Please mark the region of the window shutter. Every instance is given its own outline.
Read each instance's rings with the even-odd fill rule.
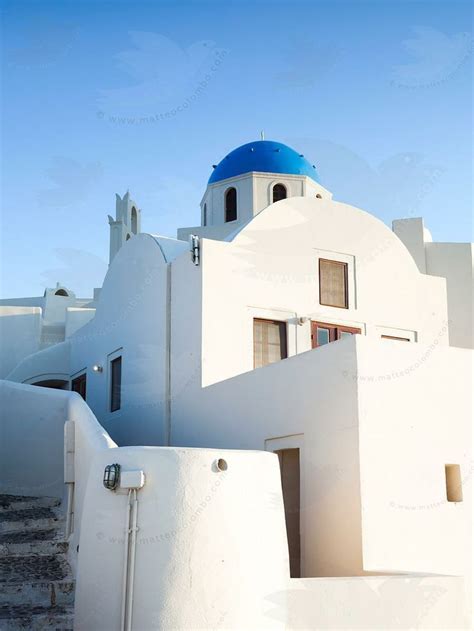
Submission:
[[[348,308],[347,283],[347,263],[323,259],[319,259],[320,300],[320,304],[327,306],[331,306],[343,308]]]

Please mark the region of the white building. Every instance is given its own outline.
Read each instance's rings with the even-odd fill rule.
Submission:
[[[472,377],[473,245],[434,243],[421,219],[398,219],[391,230],[374,216],[332,198],[305,157],[279,142],[257,141],[235,149],[215,167],[201,202],[201,226],[179,229],[177,240],[140,232],[140,211],[128,194],[117,198],[116,220],[110,219],[110,269],[94,302],[79,302],[70,294],[50,297],[57,302],[1,301],[0,313],[10,332],[2,337],[6,379],[20,383],[68,387],[82,394],[99,423],[119,446],[151,445],[222,449],[270,451],[279,456],[291,571],[292,588],[354,606],[356,624],[368,628],[404,628],[403,623],[423,628],[467,626],[469,603],[463,600],[462,578],[470,575],[466,553],[470,544],[468,494],[471,483],[469,391]],[[77,628],[87,628],[84,617],[92,594],[85,588],[84,576],[93,588],[110,581],[106,553],[99,568],[93,565],[98,543],[88,530],[98,516],[95,497],[83,503],[78,575]],[[285,604],[284,624],[265,612],[260,628],[298,628],[325,625],[346,627],[354,617],[309,604]],[[407,608],[406,617],[357,611],[358,601],[368,605],[355,577],[375,577],[392,595],[395,609]],[[151,616],[171,616],[175,628],[218,624],[205,614],[200,620],[141,600],[141,628],[152,628]],[[222,597],[229,615],[220,627],[247,628],[245,621],[258,619],[237,605],[239,594]],[[429,608],[416,580],[421,576],[428,587],[436,574],[443,597]],[[257,547],[243,536],[238,546],[250,546],[256,567],[246,556],[244,573],[255,571],[264,582]],[[279,545],[268,513],[259,515],[271,542],[261,553],[273,556]],[[61,330],[54,346],[42,343],[48,325]],[[406,577],[411,601],[407,606],[398,575]],[[286,581],[274,567],[271,591]],[[169,510],[186,513],[186,505],[170,499]],[[199,556],[201,580],[209,579],[204,556]],[[175,584],[181,596],[186,592],[186,572],[181,568],[184,583]],[[270,493],[261,480],[254,493]],[[327,577],[346,577],[337,587]],[[241,478],[250,498],[252,482]],[[224,540],[232,540],[232,532],[225,531]],[[180,484],[198,484],[192,478]]]

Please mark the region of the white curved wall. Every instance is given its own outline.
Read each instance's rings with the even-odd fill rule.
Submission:
[[[82,631],[102,628],[106,620],[108,629],[120,628],[120,607],[123,565],[124,529],[127,495],[123,492],[110,492],[102,486],[103,467],[113,461],[121,464],[123,470],[141,468],[146,475],[146,484],[138,493],[138,535],[132,628],[142,631],[161,629],[184,631],[191,629],[285,629],[286,615],[275,620],[273,596],[285,593],[289,575],[288,555],[278,459],[275,455],[261,452],[128,447],[100,453],[92,464],[83,512],[76,598],[75,630]],[[214,466],[218,457],[226,460],[229,469],[221,473]]]
[[[122,444],[161,444],[165,439],[165,424],[166,340],[167,268],[161,247],[151,235],[140,234],[127,241],[115,257],[106,277],[98,302],[94,319],[69,338],[71,345],[70,375],[86,370],[87,376],[87,402],[103,426],[109,431],[116,441]],[[110,357],[112,353],[122,354],[122,409],[110,413]],[[99,373],[91,371],[94,364],[102,366],[104,371]]]
[[[411,256],[397,236],[379,220],[367,213],[349,205],[331,201],[307,198],[291,198],[276,203],[261,212],[237,234],[231,242],[202,240],[202,384],[207,385],[253,369],[253,318],[257,317],[287,321],[289,355],[311,349],[310,320],[298,327],[297,316],[305,316],[309,319],[361,328],[363,334],[380,338],[380,327],[401,329],[413,333],[418,342],[429,344],[448,321],[445,279],[420,274]],[[319,305],[318,257],[339,259],[349,263],[350,309],[343,309]],[[448,335],[440,342],[448,345]]]

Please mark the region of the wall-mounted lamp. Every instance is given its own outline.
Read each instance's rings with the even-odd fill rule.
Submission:
[[[104,487],[109,490],[115,490],[119,486],[120,480],[120,470],[121,468],[119,464],[115,463],[116,464],[107,465],[104,470],[103,483]]]
[[[96,364],[92,366],[93,373],[94,372],[99,373],[103,372],[103,367],[100,365]]]
[[[298,317],[298,325],[301,326],[302,326],[310,320],[311,319],[307,316],[300,316],[302,317]]]

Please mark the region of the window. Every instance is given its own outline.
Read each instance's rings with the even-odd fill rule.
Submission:
[[[254,368],[258,368],[277,361],[287,358],[287,341],[286,324],[285,322],[260,319],[254,319]]]
[[[279,183],[280,184],[275,184],[273,188],[273,203],[277,202],[283,199],[286,199],[287,195],[287,191],[285,186],[284,185]]]
[[[462,484],[460,464],[446,464],[445,468],[447,502],[463,502]]]
[[[69,297],[69,295],[66,290],[62,289],[60,289],[55,292],[55,294],[56,296]]]
[[[384,339],[388,339],[402,341],[410,342],[410,339],[408,338],[395,336],[389,335],[381,335],[381,338]]]
[[[319,301],[321,305],[348,309],[348,264],[346,263],[321,258],[319,261]]]
[[[205,203],[203,207],[203,226],[207,226],[207,204]]]
[[[237,193],[236,189],[232,187],[227,190],[225,194],[225,221],[228,222],[235,221],[237,218]]]
[[[357,334],[361,334],[361,329],[353,327],[342,326],[342,325],[317,322],[313,321],[311,324],[311,328],[312,348],[316,348],[334,341]]]
[[[110,411],[113,412],[119,410],[121,406],[121,388],[122,366],[122,357],[118,356],[110,362]]]
[[[78,393],[86,401],[86,383],[87,379],[86,376],[86,372],[74,378],[71,382],[71,390]]]
[[[135,207],[132,207],[131,214],[131,229],[133,234],[137,234],[138,230],[138,218],[137,211]]]

